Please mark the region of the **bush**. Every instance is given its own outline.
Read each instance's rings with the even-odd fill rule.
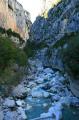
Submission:
[[[7,39],[9,38],[1,37],[0,35],[0,65],[3,70],[10,62],[10,60],[14,59],[15,51],[15,49],[11,41],[12,40]]]
[[[46,47],[48,47],[46,43],[45,42],[41,42],[38,44],[36,44],[33,40],[32,42],[29,40],[28,40],[24,49],[24,50],[27,55],[27,57],[33,57],[35,55],[36,51],[42,49]]]
[[[0,89],[1,87],[5,88],[2,90],[6,92],[5,93],[5,94],[9,94],[13,86],[16,86],[21,80],[24,74],[24,66],[26,65],[27,59],[26,55],[24,51],[16,47],[15,43],[12,42],[10,38],[9,40],[9,37],[4,37],[0,36]],[[3,95],[4,95],[4,92],[1,92],[0,90],[0,94]],[[17,67],[15,66],[16,64],[17,66]]]
[[[27,55],[27,57],[33,57],[35,53],[36,45],[34,42],[30,42],[30,40],[28,40],[24,49],[24,50]]]
[[[24,52],[18,48],[16,46],[8,37],[4,37],[0,36],[0,68],[3,69],[4,69],[11,64],[9,63],[13,61],[16,63],[20,65],[24,65],[25,63],[25,61],[26,57]]]
[[[63,53],[62,51],[63,55],[63,60],[65,64],[69,69],[71,73],[74,77],[79,77],[79,34],[78,32],[75,36],[74,34],[69,37],[69,39],[67,38],[68,39],[68,43],[66,44],[68,44],[67,48],[63,49]]]
[[[16,62],[19,66],[25,66],[27,62],[27,57],[24,51],[17,49],[16,50],[16,54],[15,58]]]
[[[6,32],[5,28],[1,28],[0,26],[0,33],[2,34],[6,33]]]

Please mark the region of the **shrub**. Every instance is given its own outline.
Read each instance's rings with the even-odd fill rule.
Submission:
[[[36,44],[33,40],[32,42],[29,40],[28,40],[24,49],[24,50],[27,55],[27,57],[33,57],[35,55],[36,51],[41,49],[47,47],[47,44],[45,42],[41,42],[38,44]]]
[[[6,32],[5,28],[1,28],[0,26],[0,33],[2,34],[6,33]]]
[[[63,49],[63,53],[62,51],[63,55],[63,60],[65,64],[69,69],[71,73],[74,77],[79,77],[78,74],[79,76],[79,34],[78,32],[75,36],[74,34],[69,37],[69,39],[67,38],[68,39],[68,43],[66,44],[68,44],[67,48]]]
[[[25,53],[26,51],[27,57],[33,57],[34,53],[35,53],[36,45],[34,42],[30,42],[30,40],[28,40],[24,49]]]
[[[21,65],[25,64],[25,61],[26,57],[24,52],[18,48],[16,46],[7,36],[6,38],[1,36],[0,37],[0,68],[3,69],[5,69],[8,65],[9,67],[10,62],[13,61],[16,63],[17,61],[17,64]]]
[[[15,58],[16,62],[19,66],[25,66],[27,62],[27,57],[24,51],[20,50],[21,49],[16,49],[16,54]]]
[[[12,40],[10,40],[6,37],[7,38],[3,37],[0,36],[0,65],[2,69],[3,67],[3,69],[9,64],[11,59],[13,59],[15,54],[15,50],[13,45],[11,41]]]

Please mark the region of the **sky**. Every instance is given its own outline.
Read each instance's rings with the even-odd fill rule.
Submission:
[[[28,11],[29,13],[30,11],[31,17],[32,22],[34,22],[35,18],[36,20],[36,15],[37,17],[40,13],[42,8],[43,3],[42,5],[42,0],[16,0],[19,2],[23,5],[24,9]]]

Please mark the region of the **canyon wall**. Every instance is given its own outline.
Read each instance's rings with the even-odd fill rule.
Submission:
[[[12,31],[14,31],[20,34],[20,35],[24,40],[28,39],[29,35],[28,37],[28,30],[26,29],[28,29],[31,22],[30,21],[30,14],[26,11],[23,9],[22,5],[15,0],[0,0],[0,27],[7,29],[10,29],[11,27]]]
[[[60,0],[58,4],[52,7],[51,8],[48,12],[46,16],[46,14],[41,15],[43,16],[38,16],[36,20],[32,26],[31,29],[31,34],[32,38],[30,40],[36,44],[36,46],[38,45],[42,45],[43,50],[42,51],[40,54],[40,60],[41,58],[45,67],[51,67],[57,69],[61,70],[59,71],[64,71],[67,66],[69,68],[65,70],[69,73],[70,76],[73,76],[74,72],[76,74],[73,79],[71,78],[70,83],[72,92],[78,97],[79,97],[79,82],[76,81],[79,81],[79,75],[78,60],[79,62],[78,52],[76,51],[79,47],[77,49],[77,47],[79,44],[78,42],[79,38],[78,39],[79,31],[79,0]],[[66,55],[62,56],[64,54],[67,49],[69,50]],[[73,41],[73,43],[71,46],[68,41]],[[47,0],[45,1],[50,1],[49,3],[53,2],[51,0]],[[69,48],[69,44],[71,47],[70,46],[71,52],[68,48]],[[68,56],[68,54],[73,56],[72,57]],[[70,73],[73,69],[72,75]],[[75,44],[76,48],[73,47]],[[66,58],[68,57],[69,57],[67,61]],[[48,6],[50,6],[49,4]],[[44,49],[43,47],[44,45]],[[74,55],[74,59],[73,57]],[[74,64],[74,68],[73,66]],[[64,50],[64,53],[63,52]],[[73,82],[74,81],[76,82]]]

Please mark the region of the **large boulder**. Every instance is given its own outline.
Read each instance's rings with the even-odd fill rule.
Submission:
[[[11,98],[6,98],[3,104],[5,108],[6,107],[11,108],[15,107],[15,101]]]
[[[12,93],[13,96],[17,98],[21,98],[21,99],[26,97],[27,95],[27,88],[23,86],[25,85],[20,85],[22,84],[18,85],[17,88],[16,86]]]

